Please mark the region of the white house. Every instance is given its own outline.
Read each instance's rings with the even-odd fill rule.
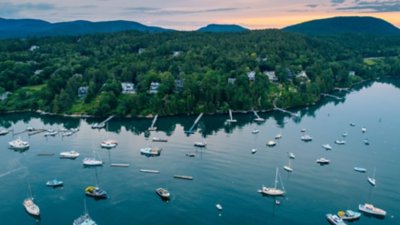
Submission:
[[[139,55],[144,53],[145,51],[145,49],[144,48],[140,48],[139,47],[138,52]]]
[[[236,78],[228,78],[228,84],[235,84],[236,80]]]
[[[172,55],[174,56],[172,57],[177,57],[181,55],[182,53],[182,51],[174,51]]]
[[[131,94],[135,93],[135,85],[133,83],[127,82],[121,82],[122,92],[124,94]]]
[[[34,51],[40,48],[38,47],[40,46],[35,45],[32,45],[29,49],[29,51]]]
[[[87,96],[86,95],[88,94],[88,88],[90,87],[86,86],[82,86],[78,88],[78,96],[79,98],[83,98]]]
[[[13,93],[6,91],[8,92],[4,92],[4,93],[0,95],[0,101],[2,101],[6,100],[9,96],[10,95]]]
[[[356,75],[355,71],[349,71],[348,76],[351,77],[355,76]]]
[[[160,83],[156,82],[151,82],[150,86],[149,93],[153,94],[157,94],[158,92],[158,88],[159,90]]]
[[[250,81],[254,81],[255,80],[256,72],[255,71],[251,71],[247,73],[247,76]]]
[[[268,77],[269,81],[273,82],[278,81],[278,77],[277,79],[275,71],[264,71],[264,74]]]
[[[309,79],[305,71],[304,70],[302,71],[296,75],[296,78],[305,79],[305,80],[309,80]]]

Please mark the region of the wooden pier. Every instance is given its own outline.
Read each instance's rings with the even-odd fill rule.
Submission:
[[[342,100],[343,98],[333,95],[325,93],[321,93],[321,96],[334,98],[334,99],[338,100]]]
[[[185,133],[189,134],[193,134],[194,132],[193,130],[197,124],[200,120],[203,115],[203,113],[200,113],[198,117],[196,119],[193,124],[188,131],[185,131]]]
[[[262,118],[261,118],[255,110],[254,109],[252,110],[256,118],[253,120],[257,122],[262,122],[266,120]]]
[[[155,117],[154,116],[151,126],[147,129],[150,131],[156,131],[157,129],[158,128],[154,126],[157,120],[158,116],[158,114],[156,114]]]
[[[279,107],[277,107],[276,103],[277,99],[276,98],[273,102],[273,106],[275,108],[273,108],[274,110],[289,114],[291,116],[296,118],[301,117],[296,113],[294,113]]]
[[[237,122],[236,118],[235,120],[234,118],[233,120],[232,111],[233,110],[229,109],[229,115],[230,117],[227,121],[227,122],[232,123]]]

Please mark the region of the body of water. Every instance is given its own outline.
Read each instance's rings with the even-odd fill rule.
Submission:
[[[91,129],[91,124],[100,120],[52,117],[29,114],[0,115],[0,127],[14,129],[14,133],[22,131],[28,127],[52,129],[79,128],[80,132],[68,137],[44,137],[43,133],[30,136],[26,133],[15,135],[0,136],[0,196],[0,217],[4,224],[16,224],[69,225],[84,212],[84,198],[91,217],[100,225],[145,224],[183,224],[197,225],[208,224],[327,224],[325,213],[335,213],[341,209],[352,209],[356,211],[360,203],[371,203],[387,211],[385,219],[363,216],[355,224],[400,224],[400,162],[400,147],[399,143],[400,125],[400,89],[392,83],[375,82],[346,94],[336,93],[345,97],[341,100],[327,98],[319,104],[300,110],[301,118],[293,119],[281,113],[263,113],[259,115],[267,120],[260,124],[253,122],[253,114],[234,114],[237,124],[226,124],[227,115],[203,116],[194,134],[187,136],[184,131],[189,129],[196,117],[178,117],[160,118],[156,124],[159,130],[148,135],[145,131],[151,124],[151,119],[112,119],[105,130]],[[282,204],[276,206],[274,198],[261,196],[257,191],[262,185],[273,186],[276,168],[279,168],[286,195],[278,198]],[[29,185],[41,212],[41,219],[37,220],[26,213],[22,205],[23,199],[29,195]],[[104,200],[95,200],[84,195],[84,187],[97,184],[108,192],[111,198]],[[19,153],[8,148],[8,142],[19,136],[32,144],[29,150]],[[105,163],[103,167],[84,168],[81,161],[85,157],[91,157],[94,153],[102,158]],[[146,157],[140,154],[140,148],[148,146],[163,147],[160,157]],[[75,160],[59,159],[58,153],[75,149],[82,155]],[[100,149],[100,142],[108,138],[117,139],[119,144],[114,150]],[[154,191],[159,187],[167,188],[172,195],[170,201],[164,203]],[[65,181],[64,187],[53,189],[45,186],[46,181],[55,178]],[[282,167],[288,163],[288,152],[292,152],[297,156],[291,163],[294,171],[288,174]],[[322,167],[314,161],[322,156],[331,160],[331,164]],[[283,134],[275,147],[266,147],[267,141],[273,140],[276,134]],[[367,181],[367,177],[372,175],[375,169],[377,184],[374,188]],[[176,174],[193,176],[193,180],[181,180],[172,178]],[[167,143],[155,143],[150,140],[156,136],[169,139]],[[128,168],[110,167],[110,163],[130,163]],[[207,148],[197,148],[192,144],[197,141],[206,141]],[[306,143],[299,138],[305,134],[312,135],[313,141]],[[140,173],[140,169],[160,170],[159,174]],[[367,168],[367,173],[358,173],[353,170],[354,166]],[[336,139],[346,139],[346,145],[333,144]],[[334,148],[330,151],[324,150],[321,145],[328,143]],[[223,207],[223,211],[218,211],[215,206],[219,202]],[[54,153],[53,156],[38,156],[42,153]],[[185,153],[196,153],[195,157],[186,157]],[[370,143],[369,147],[362,141],[367,138]],[[261,130],[258,134],[252,134],[253,129]],[[250,154],[253,148],[257,149],[256,154]],[[362,126],[368,130],[364,134],[361,130]],[[344,132],[348,133],[347,137],[341,137]],[[299,131],[306,128],[305,133]]]

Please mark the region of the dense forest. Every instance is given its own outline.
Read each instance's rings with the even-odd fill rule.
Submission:
[[[276,30],[262,30],[232,33],[171,32],[161,33],[124,32],[92,35],[4,40],[0,42],[0,112],[27,110],[39,110],[60,114],[86,114],[102,116],[113,114],[123,116],[144,116],[157,114],[164,115],[225,112],[230,108],[234,110],[271,109],[274,99],[280,107],[293,107],[311,104],[320,98],[320,94],[330,92],[336,87],[348,87],[355,83],[368,79],[375,79],[384,75],[400,76],[400,37],[382,37],[359,35],[353,35],[322,37],[313,37]],[[134,83],[135,88],[134,92],[124,93],[120,83]],[[151,83],[158,84],[150,91]]]

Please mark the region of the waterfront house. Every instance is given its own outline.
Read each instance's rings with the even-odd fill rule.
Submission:
[[[268,78],[270,82],[274,82],[278,81],[278,79],[276,75],[275,71],[264,71],[264,73]]]
[[[135,85],[133,83],[127,82],[121,82],[122,92],[124,94],[131,94],[135,93]]]
[[[13,93],[6,91],[8,92],[4,92],[4,93],[0,95],[0,101],[5,101],[9,96],[10,95]]]
[[[151,94],[157,94],[158,92],[158,91],[160,84],[159,82],[151,82],[149,92]]]
[[[90,87],[86,86],[82,86],[78,88],[78,96],[79,98],[83,98],[87,96],[86,95],[88,94],[88,88]]]
[[[40,46],[35,45],[32,45],[29,49],[29,51],[34,51],[40,48],[38,47]]]
[[[144,53],[145,51],[145,49],[144,48],[140,48],[139,47],[138,52],[139,55]]]
[[[184,84],[183,80],[179,79],[176,79],[175,82],[175,91],[177,91],[177,92],[183,89],[184,88]]]
[[[254,81],[255,80],[256,72],[255,71],[251,71],[247,73],[247,76],[250,81]]]
[[[233,84],[231,85],[235,84],[236,80],[236,78],[228,78],[228,84]]]
[[[355,76],[356,75],[355,71],[349,71],[348,76],[351,77]]]
[[[172,55],[174,56],[172,57],[177,57],[181,55],[182,53],[182,51],[174,51]]]

